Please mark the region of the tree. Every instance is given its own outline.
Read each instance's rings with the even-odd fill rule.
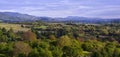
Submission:
[[[113,57],[114,56],[115,57],[119,57],[120,55],[120,48],[116,48],[114,51]]]
[[[71,40],[66,34],[65,36],[61,36],[59,40],[58,41],[58,45],[62,47],[66,46],[70,46],[72,43],[71,44]]]
[[[7,32],[6,28],[2,28],[2,32],[6,33]]]
[[[29,53],[28,57],[40,57],[39,53],[36,47],[35,49],[34,49]]]
[[[102,57],[102,54],[100,52],[96,51],[92,53],[92,57]],[[104,56],[103,55],[103,57],[104,57]]]
[[[63,51],[63,57],[83,57],[84,56],[83,52],[81,48],[73,47],[68,46],[64,46]]]
[[[104,44],[98,41],[94,40],[90,40],[88,41],[87,41],[82,44],[82,48],[86,51],[92,52],[96,51],[100,51],[103,47],[104,49]]]
[[[7,43],[3,42],[1,43],[0,44],[0,55],[1,53],[0,57],[2,57],[4,55],[6,57],[12,57],[13,55],[13,47],[12,49],[13,45],[11,43]]]
[[[101,31],[103,35],[108,35],[109,32],[105,29],[102,29]]]
[[[6,35],[2,35],[1,37],[0,35],[0,41],[3,42],[7,42],[8,41],[8,37]]]
[[[53,57],[52,54],[52,52],[48,50],[41,49],[40,52],[40,57]]]
[[[27,56],[23,53],[21,53],[17,55],[19,56],[17,57],[25,57]]]
[[[56,37],[54,35],[50,35],[49,38],[51,40],[56,40]]]
[[[53,55],[53,57],[62,57],[63,53],[62,49],[58,47],[53,47],[52,53]]]
[[[23,40],[30,41],[34,41],[38,38],[36,38],[36,34],[30,31],[26,31],[28,32],[24,32],[22,36]]]
[[[116,47],[116,43],[114,42],[108,42],[107,44],[106,42],[105,50],[106,50],[108,55],[110,55],[107,57],[113,57],[114,51]]]
[[[22,23],[21,27],[24,28],[24,25]]]
[[[31,47],[26,43],[22,42],[15,42],[14,47],[14,51],[13,49],[14,53],[14,56],[16,57],[21,54],[23,55],[23,53],[26,57],[31,51]]]
[[[103,48],[100,53],[101,53],[102,57],[109,57],[109,55],[105,49]],[[98,50],[98,52],[99,52],[99,51]]]
[[[15,36],[16,36],[12,28],[7,32],[8,39],[9,38],[11,40],[15,40]]]
[[[4,54],[0,54],[0,57],[6,57],[6,55]]]

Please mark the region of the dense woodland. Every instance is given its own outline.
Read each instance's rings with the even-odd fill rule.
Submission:
[[[32,30],[26,31],[19,31],[15,32],[12,28],[8,30],[9,29],[4,28],[0,28],[0,57],[120,57],[120,37],[120,24],[82,24],[64,23],[52,23],[36,22],[33,22],[29,23],[18,23],[22,25],[20,26],[24,28],[29,28]]]

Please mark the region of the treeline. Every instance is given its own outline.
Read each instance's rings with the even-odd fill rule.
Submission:
[[[30,26],[31,28],[31,30],[29,31],[23,31],[14,32],[14,30],[12,28],[8,30],[4,28],[0,28],[0,57],[120,57],[120,50],[119,37],[120,31],[119,31],[120,26],[119,24],[115,24],[99,25],[93,24],[95,25],[91,25],[75,24],[41,24],[35,23]]]
[[[72,38],[80,39],[84,41],[91,39],[96,39],[96,40],[104,42],[104,41],[108,41],[113,42],[111,41],[116,41],[120,42],[120,38],[119,40],[120,36],[120,24],[101,24],[103,25],[97,24],[91,24],[93,25],[87,24],[73,24],[69,23],[65,24],[61,24],[57,23],[59,24],[47,24],[43,25],[39,24],[32,26],[32,30],[37,36],[37,38],[47,38],[51,35],[53,35],[58,38],[59,38],[64,35],[67,35]]]

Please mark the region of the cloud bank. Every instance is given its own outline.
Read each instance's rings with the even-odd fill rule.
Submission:
[[[108,18],[120,18],[120,0],[0,0],[0,11],[3,12],[9,11],[10,12],[17,12],[33,15],[38,16],[42,16],[57,17],[75,16],[93,17]]]

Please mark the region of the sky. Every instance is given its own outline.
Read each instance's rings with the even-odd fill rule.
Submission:
[[[120,18],[120,0],[0,0],[0,12],[18,12],[20,13],[33,15],[37,16],[41,16],[56,17],[62,17],[73,16],[88,17],[92,17],[107,18]]]

